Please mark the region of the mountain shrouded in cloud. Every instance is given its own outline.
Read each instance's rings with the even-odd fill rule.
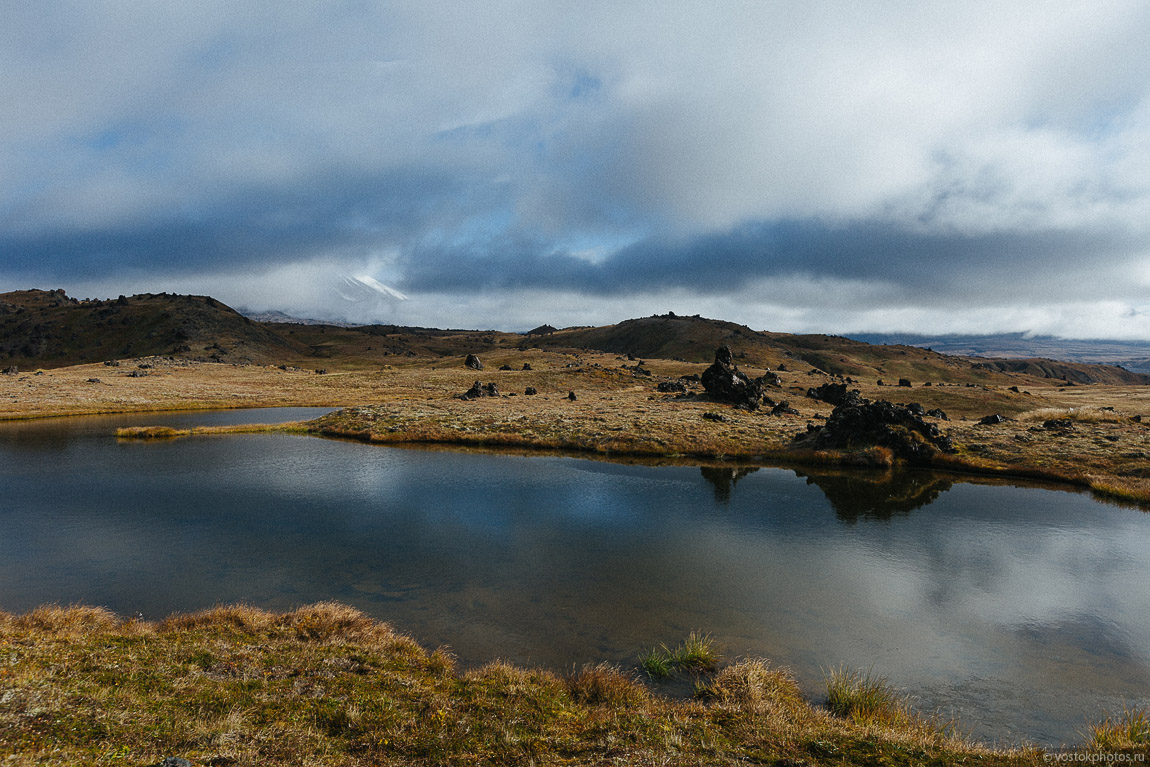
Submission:
[[[177,6],[49,1],[0,11],[0,92],[7,113],[0,150],[0,289],[61,285],[77,296],[165,290],[214,294],[234,306],[337,314],[350,303],[355,320],[524,329],[541,323],[601,323],[649,311],[701,312],[776,330],[977,332],[1012,331],[1150,339],[1150,58],[1144,55],[1150,7],[1136,2],[904,4],[888,3],[445,3],[245,2]],[[349,303],[331,290],[330,274],[403,292],[409,301],[376,289]]]

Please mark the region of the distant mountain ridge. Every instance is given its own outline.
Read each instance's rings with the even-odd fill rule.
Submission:
[[[1051,336],[1034,336],[1022,333],[978,335],[973,334],[933,335],[886,333],[851,334],[852,338],[872,344],[899,344],[931,349],[948,354],[1005,359],[1043,358],[1066,362],[1118,365],[1133,372],[1150,373],[1150,341],[1127,341],[1100,339],[1064,339]]]

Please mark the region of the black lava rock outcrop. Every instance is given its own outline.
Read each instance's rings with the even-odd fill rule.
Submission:
[[[906,407],[883,400],[857,405],[841,405],[836,408],[823,426],[809,426],[807,432],[795,438],[791,445],[813,449],[851,450],[875,446],[887,448],[897,457],[914,465],[926,465],[937,453],[950,453],[954,451],[950,438],[944,435],[936,425],[927,422]]]
[[[1005,422],[1007,419],[1000,414],[993,414],[984,417],[978,421],[978,425],[996,425]]]
[[[484,366],[480,359],[475,354],[468,354],[464,363],[466,367],[476,370],[482,370]]]
[[[680,381],[662,381],[657,386],[657,391],[663,393],[686,393],[687,389],[686,385]]]
[[[465,400],[471,400],[483,397],[499,397],[500,395],[495,383],[482,384],[477,379],[468,391],[457,396],[458,399]]]
[[[866,404],[869,400],[861,396],[858,389],[848,389],[845,383],[824,383],[817,387],[808,388],[806,396],[811,399],[822,401],[835,406],[844,405],[852,406]]]
[[[708,395],[714,399],[726,402],[748,410],[754,410],[758,408],[763,398],[766,383],[763,378],[750,379],[746,374],[740,371],[734,363],[734,358],[729,346],[722,346],[716,350],[714,363],[702,373],[701,382]]]

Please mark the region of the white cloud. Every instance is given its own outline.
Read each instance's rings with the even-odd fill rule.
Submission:
[[[1007,291],[1058,316],[1073,300],[1131,302],[1150,252],[1150,62],[1144,51],[1150,6],[1137,2],[907,4],[888,2],[585,3],[574,6],[520,2],[350,4],[258,1],[145,6],[120,0],[50,1],[4,11],[0,31],[0,93],[8,115],[0,146],[0,219],[8,264],[0,264],[0,280],[159,281],[178,291],[209,283],[213,274],[246,274],[248,293],[289,294],[288,275],[316,269],[359,275],[365,252],[392,251],[389,270],[439,249],[443,291],[472,258],[508,242],[533,243],[544,275],[547,253],[595,253],[594,264],[608,263],[620,243],[705,241],[749,224],[791,220],[845,228],[881,227],[949,240],[943,256],[899,249],[811,251],[773,276],[887,285],[864,293],[884,318],[924,304],[998,318]],[[706,251],[683,247],[663,268],[681,270],[685,290]],[[1015,243],[998,258],[963,249],[963,240],[994,236]],[[758,300],[797,315],[807,312],[800,292]],[[1110,243],[1080,252],[1048,246],[1064,232],[1067,242]],[[752,269],[732,290],[745,296],[767,269]],[[374,272],[386,285],[412,275]],[[520,261],[484,258],[515,273]],[[939,291],[928,302],[916,298],[926,284]],[[588,282],[570,288],[595,293]]]

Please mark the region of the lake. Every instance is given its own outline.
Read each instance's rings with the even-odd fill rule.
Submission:
[[[1087,723],[1127,705],[1150,705],[1150,516],[1141,510],[1103,504],[1084,494],[928,473],[873,474],[603,462],[572,457],[409,449],[277,434],[211,436],[156,442],[118,441],[116,426],[146,424],[188,425],[295,420],[325,412],[308,408],[263,411],[134,415],[0,423],[0,609],[21,612],[44,603],[88,603],[151,619],[222,603],[245,602],[279,610],[329,598],[354,605],[430,646],[449,645],[465,666],[497,658],[561,670],[601,659],[634,668],[638,652],[661,642],[675,644],[694,628],[713,634],[728,658],[755,655],[792,668],[809,695],[819,697],[823,671],[842,664],[886,676],[923,710],[938,710],[981,739],[1049,745],[1079,741]]]

